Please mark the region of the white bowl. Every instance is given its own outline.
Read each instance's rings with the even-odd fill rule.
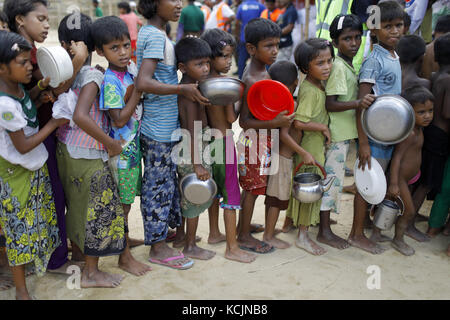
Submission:
[[[359,193],[368,203],[373,204],[378,204],[382,202],[386,194],[387,188],[387,183],[385,175],[383,170],[381,166],[375,158],[371,157],[371,168],[369,171],[367,163],[364,169],[364,171],[358,167],[359,163],[359,159],[356,160],[354,168],[354,175],[355,183]]]
[[[53,47],[42,47],[37,50],[37,62],[40,70],[44,78],[50,77],[50,86],[54,88],[58,87],[60,83],[67,80],[71,78],[73,74],[73,67],[72,62],[69,55],[63,47],[59,46]]]

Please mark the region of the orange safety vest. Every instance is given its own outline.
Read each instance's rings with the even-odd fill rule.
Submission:
[[[283,10],[278,9],[280,8],[276,8],[275,10],[270,13],[270,18],[273,22],[277,22],[278,17],[285,11]],[[261,14],[261,18],[269,19],[269,13],[268,9],[265,9]]]
[[[217,27],[225,31],[225,22],[229,20],[229,18],[224,18],[223,15],[222,10],[224,5],[226,5],[226,3],[224,1],[219,7],[216,14],[217,20]]]
[[[204,18],[205,24],[208,19],[209,19],[211,11],[209,7],[205,5],[202,5],[201,8],[202,12],[203,12],[204,16],[205,20]]]

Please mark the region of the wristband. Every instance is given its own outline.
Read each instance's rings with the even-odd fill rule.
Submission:
[[[40,86],[42,80],[39,80],[37,84],[38,88],[42,91],[46,89],[47,88],[42,88],[41,85]]]

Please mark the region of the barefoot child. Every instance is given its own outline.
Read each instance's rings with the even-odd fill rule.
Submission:
[[[135,197],[140,194],[141,174],[141,159],[139,137],[140,118],[142,114],[142,108],[139,104],[142,93],[136,90],[134,86],[134,76],[128,72],[132,51],[131,42],[127,26],[120,18],[112,16],[100,18],[93,23],[91,30],[97,53],[107,59],[109,63],[108,68],[105,73],[100,93],[99,109],[103,111],[107,111],[111,124],[110,136],[117,140],[121,140],[125,145],[123,151],[118,157],[108,160],[117,162],[113,166],[118,171],[111,174],[117,175],[117,186],[125,217],[126,226],[128,223],[128,216]],[[150,267],[137,261],[131,254],[128,229],[124,232],[127,240],[127,246],[119,258],[119,268],[139,277],[152,269]]]
[[[362,99],[357,99],[358,87],[357,73],[352,62],[360,47],[363,27],[361,22],[357,15],[338,15],[332,22],[330,28],[330,34],[334,47],[338,49],[338,53],[333,64],[330,75],[325,87],[326,97],[326,107],[330,120],[329,126],[331,134],[331,144],[326,147],[325,164],[324,168],[327,174],[337,176],[330,189],[324,193],[321,204],[320,223],[317,241],[339,249],[344,249],[349,246],[347,242],[333,233],[330,226],[330,212],[340,213],[340,200],[343,186],[345,171],[345,164],[351,140],[358,138],[355,117],[355,110],[366,107],[374,101],[375,97],[369,94]]]
[[[369,56],[364,60],[359,73],[359,84],[358,99],[362,99],[373,91],[375,95],[388,94],[395,94],[399,95],[401,92],[401,67],[398,55],[394,50],[400,38],[403,34],[404,22],[404,12],[401,6],[394,1],[386,1],[378,4],[380,15],[380,29],[372,29],[370,32],[376,36],[378,43],[373,45],[373,50]],[[373,241],[368,239],[364,234],[364,225],[367,215],[367,203],[358,192],[354,199],[354,216],[352,228],[348,240],[351,245],[374,254],[380,254],[385,250],[375,242],[384,240],[379,231],[374,226],[372,237]],[[391,158],[394,146],[387,146],[376,143],[370,140],[364,132],[360,123],[362,109],[356,109],[356,123],[358,134],[358,155],[360,168],[365,168],[367,162],[369,168],[371,168],[370,160],[372,155],[378,162],[385,172]]]
[[[281,28],[270,20],[257,18],[250,21],[245,28],[245,38],[247,50],[251,58],[250,62],[245,69],[242,80],[247,85],[241,103],[241,111],[239,122],[244,131],[241,135],[237,144],[239,157],[238,155],[239,182],[243,189],[242,204],[239,220],[240,229],[238,233],[238,242],[241,248],[252,252],[265,254],[273,251],[273,246],[262,241],[255,239],[251,234],[251,220],[256,199],[260,195],[265,195],[267,183],[267,174],[270,158],[270,145],[271,139],[266,130],[284,127],[289,127],[292,122],[294,115],[286,115],[287,111],[283,111],[272,120],[268,121],[257,120],[250,112],[247,103],[247,93],[251,86],[257,81],[270,78],[265,66],[270,65],[276,61],[281,34]],[[257,149],[257,155],[249,154]],[[256,164],[251,162],[252,158],[256,158]]]
[[[413,255],[415,251],[404,241],[403,237],[410,220],[414,219],[415,214],[415,210],[412,198],[408,186],[417,174],[420,173],[421,153],[423,142],[424,141],[422,129],[430,124],[433,118],[433,104],[434,98],[429,90],[421,86],[414,86],[405,90],[401,95],[414,107],[415,117],[415,126],[412,132],[406,139],[395,146],[390,166],[388,194],[394,197],[400,196],[404,204],[404,211],[402,216],[398,218],[395,227],[395,236],[391,243],[393,247],[401,253],[407,256]]]
[[[208,130],[205,106],[188,99],[180,94],[178,100],[178,104],[180,124],[181,128],[187,130],[186,134],[180,144],[190,146],[190,148],[185,148],[180,160],[177,164],[178,178],[180,179],[194,172],[199,180],[206,181],[212,177],[212,173],[211,166],[207,164],[204,158],[203,151],[207,144],[203,140],[204,133]],[[182,84],[194,84],[208,77],[210,69],[210,62],[211,50],[207,42],[195,37],[188,37],[179,41],[175,47],[175,52],[178,69],[182,72],[183,76],[180,82]],[[183,220],[186,220],[186,231],[183,254],[188,257],[203,260],[208,260],[214,257],[215,252],[201,248],[196,245],[196,234],[200,214],[211,206],[212,200],[202,205],[191,204],[187,199],[182,196],[181,201],[181,208]],[[177,228],[177,237],[183,232],[183,228]]]
[[[126,223],[118,191],[111,172],[107,164],[108,156],[112,157],[122,152],[121,143],[108,135],[110,124],[106,112],[99,110],[99,100],[100,90],[103,80],[103,73],[90,66],[91,60],[90,54],[71,87],[77,101],[72,119],[76,126],[65,125],[58,130],[57,160],[59,172],[66,197],[67,209],[67,234],[72,243],[73,253],[78,252],[84,258],[85,264],[81,277],[81,287],[117,287],[123,279],[122,275],[105,273],[98,269],[99,257],[121,254],[127,245],[125,235]],[[69,37],[69,41],[74,39],[83,41],[92,53],[93,47],[90,30],[92,22],[88,16],[80,15],[80,28],[69,31],[70,24],[64,18],[60,25],[61,32]]]
[[[141,124],[141,148],[144,160],[144,174],[142,184],[141,207],[144,223],[145,245],[151,245],[150,256],[150,262],[159,264],[178,269],[187,269],[193,265],[193,261],[176,250],[169,248],[165,241],[169,227],[174,228],[181,225],[181,219],[180,196],[176,168],[171,158],[172,149],[175,143],[172,133],[179,127],[177,95],[182,95],[191,100],[206,105],[209,101],[200,94],[196,84],[178,84],[174,47],[166,34],[166,26],[170,20],[175,22],[179,19],[182,7],[181,1],[162,0],[158,1],[150,0],[141,0],[138,5],[139,11],[147,20],[147,24],[140,29],[138,37],[137,54],[137,62],[139,73],[136,82],[137,89],[144,92],[144,109]]]
[[[241,209],[240,203],[241,199],[237,171],[237,160],[232,128],[232,124],[237,118],[233,104],[223,106],[219,106],[211,105],[206,107],[209,127],[220,131],[223,138],[214,140],[216,146],[214,155],[218,152],[223,153],[219,156],[217,153],[217,161],[212,162],[213,177],[218,187],[218,196],[209,209],[209,215],[210,233],[208,239],[208,243],[218,243],[226,240],[226,245],[225,258],[236,261],[247,263],[252,262],[256,257],[252,254],[244,251],[239,248],[236,238],[236,211]],[[206,30],[202,37],[210,46],[211,50],[210,71],[210,77],[220,77],[222,73],[227,74],[231,67],[233,54],[236,44],[231,34],[218,28]],[[225,236],[220,233],[218,224],[219,214],[219,201],[221,197],[220,207],[224,209]]]
[[[288,209],[289,200],[291,192],[291,187],[293,164],[292,158],[295,153],[299,155],[307,165],[314,165],[315,161],[313,157],[299,145],[302,137],[302,132],[291,125],[288,129],[285,127],[281,128],[279,154],[272,153],[271,158],[273,166],[278,160],[278,171],[268,177],[268,181],[265,202],[268,212],[266,216],[265,231],[264,230],[263,240],[273,246],[279,249],[289,248],[290,244],[275,237],[275,228],[279,215],[279,211]],[[298,84],[298,72],[295,64],[286,60],[281,60],[272,64],[268,71],[271,78],[284,84],[289,90],[293,94]]]
[[[406,35],[401,38],[398,43],[396,50],[398,53],[400,60],[402,72],[402,88],[405,90],[410,87],[418,85],[427,88],[429,91],[431,88],[429,79],[422,78],[418,76],[423,62],[423,58],[425,53],[426,45],[425,41],[419,36],[415,35]]]
[[[40,276],[45,273],[51,255],[60,242],[51,186],[46,163],[48,154],[42,142],[54,129],[68,121],[52,119],[40,130],[36,107],[22,85],[30,82],[32,77],[31,52],[32,47],[21,35],[4,31],[0,31],[0,109],[0,142],[2,146],[0,150],[0,187],[2,191],[0,204],[0,224],[6,239],[6,251],[16,290],[16,299],[30,299],[25,280],[25,265],[33,262],[36,274]]]
[[[312,155],[317,162],[323,166],[325,159],[325,144],[330,142],[330,134],[328,126],[329,118],[325,106],[326,95],[322,81],[327,80],[330,74],[334,55],[333,45],[327,40],[316,38],[312,38],[300,43],[294,51],[294,55],[296,63],[301,72],[307,75],[305,79],[300,86],[298,100],[298,107],[295,113],[294,125],[298,130],[302,130],[303,134],[302,140],[300,146]],[[291,194],[288,210],[286,216],[290,217],[293,221],[293,225],[299,228],[298,238],[295,243],[297,247],[301,248],[314,255],[321,255],[327,252],[325,249],[316,244],[313,240],[309,238],[308,231],[309,227],[318,223],[320,210],[321,200],[311,203],[300,203]],[[299,169],[298,173],[307,172],[322,174],[317,166],[308,166],[304,165]],[[294,168],[301,163],[304,159],[294,155]]]
[[[442,229],[448,216],[450,205],[450,150],[445,151],[443,147],[446,141],[449,149],[450,133],[450,32],[436,40],[434,48],[436,60],[439,65],[439,71],[434,74],[432,81],[433,85],[432,88],[435,99],[435,116],[429,130],[425,131],[425,142],[424,151],[429,155],[445,161],[445,165],[443,173],[440,177],[441,182],[440,191],[436,196],[430,213],[430,217],[428,223],[429,226],[427,234],[432,237],[436,236]],[[448,235],[450,223],[449,221],[444,234]],[[426,165],[435,166],[432,162],[427,162]],[[439,176],[433,175],[435,181]],[[439,144],[443,144],[441,148],[437,148]]]

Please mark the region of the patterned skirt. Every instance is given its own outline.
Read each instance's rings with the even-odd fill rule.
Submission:
[[[46,165],[35,171],[30,171],[19,165],[12,164],[0,157],[0,222],[6,241],[7,258],[10,266],[18,266],[33,262],[36,274],[40,276],[44,274],[53,251],[60,245],[55,207],[53,199],[51,183]]]

